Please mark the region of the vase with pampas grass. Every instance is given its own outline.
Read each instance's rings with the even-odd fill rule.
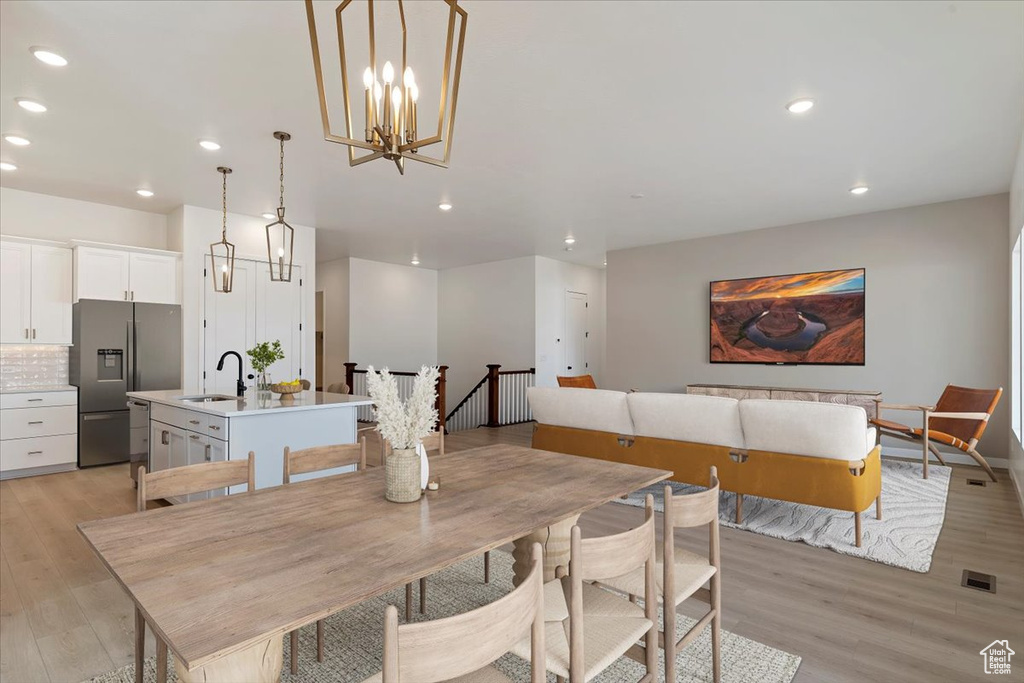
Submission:
[[[425,437],[434,431],[439,416],[435,406],[436,394],[436,385],[439,375],[438,367],[422,366],[414,380],[412,392],[405,402],[400,397],[396,378],[385,368],[377,373],[371,365],[367,370],[367,384],[368,392],[373,400],[377,431],[392,447],[393,451],[385,460],[385,496],[387,500],[400,503],[413,502],[420,499],[427,464],[425,456],[417,455],[417,448]]]

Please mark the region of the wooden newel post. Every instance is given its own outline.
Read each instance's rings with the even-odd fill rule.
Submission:
[[[350,394],[354,394],[354,376],[357,363],[351,362],[344,363],[345,369],[345,383],[347,384]]]
[[[498,364],[487,364],[488,372],[487,378],[488,386],[488,419],[486,425],[488,427],[500,427],[499,412],[499,370],[501,366]]]
[[[446,372],[449,366],[442,364],[439,368],[439,376],[436,385],[436,395],[435,406],[438,412],[438,430],[445,431],[446,427]]]

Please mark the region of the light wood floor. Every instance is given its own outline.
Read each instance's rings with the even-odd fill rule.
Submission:
[[[980,650],[995,639],[1006,639],[1018,653],[1012,680],[1024,680],[1024,612],[1024,523],[1005,470],[999,483],[983,488],[967,487],[965,478],[978,470],[957,467],[951,483],[946,518],[929,574],[918,574],[816,548],[731,529],[722,529],[724,628],[804,657],[797,682],[863,681],[984,681]],[[74,526],[81,521],[133,512],[134,494],[127,464],[0,483],[0,679],[5,683],[72,683],[129,663],[132,658],[132,612],[130,602],[84,544]],[[611,503],[582,516],[584,535],[598,535],[625,529],[641,521],[641,510]],[[459,433],[446,440],[449,451],[497,442],[529,444],[530,425]],[[998,575],[997,594],[990,595],[959,586],[964,567]],[[679,543],[698,552],[706,548],[706,535],[678,532]],[[698,616],[700,604],[680,610]]]

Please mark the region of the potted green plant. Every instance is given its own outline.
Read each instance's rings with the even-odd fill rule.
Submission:
[[[269,393],[270,381],[266,370],[275,362],[285,358],[280,341],[276,340],[272,342],[261,342],[246,352],[257,378],[257,392],[262,393]]]

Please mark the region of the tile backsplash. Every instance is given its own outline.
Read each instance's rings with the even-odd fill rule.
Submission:
[[[34,345],[14,345],[2,344],[0,348],[0,390],[4,390],[51,386],[66,386],[69,380],[68,346]]]

